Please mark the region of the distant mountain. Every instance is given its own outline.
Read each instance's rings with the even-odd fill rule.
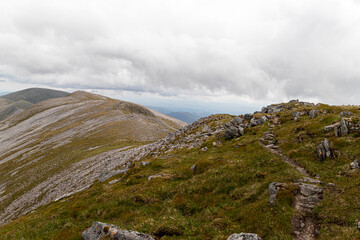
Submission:
[[[2,91],[4,92],[0,92],[0,97],[7,94],[12,93],[8,91]]]
[[[39,88],[31,88],[27,89],[11,93],[4,95],[1,97],[15,102],[22,100],[26,101],[34,104],[48,99],[55,98],[65,97],[69,95],[69,93],[67,92],[49,89]]]
[[[201,116],[188,112],[171,112],[166,114],[172,117],[176,118],[189,124],[190,124],[202,117]]]

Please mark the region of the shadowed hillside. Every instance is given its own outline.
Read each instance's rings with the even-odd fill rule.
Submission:
[[[56,98],[65,97],[70,94],[67,92],[49,89],[39,88],[30,88],[28,89],[27,89],[11,93],[1,96],[1,98],[3,98],[16,102],[22,100],[32,103],[36,103],[52,98]]]

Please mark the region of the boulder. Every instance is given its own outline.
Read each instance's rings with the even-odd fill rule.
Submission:
[[[350,163],[350,169],[355,169],[359,168],[359,164],[357,159],[355,160],[354,161]]]
[[[224,125],[225,131],[225,137],[228,139],[236,138],[241,136],[244,134],[244,130],[243,126],[245,126],[242,124],[244,119],[239,117],[236,117],[233,119],[228,123]]]
[[[339,127],[340,126],[340,122],[336,123],[333,123],[335,124],[329,125],[324,127],[324,131],[330,131],[335,129]]]
[[[262,240],[257,234],[251,233],[241,233],[239,234],[233,234],[228,237],[227,240]]]
[[[263,107],[261,111],[263,113],[276,113],[284,110],[284,106],[282,104],[279,104],[275,105],[268,105],[267,107]]]
[[[348,135],[349,131],[347,125],[347,124],[344,118],[342,118],[340,122],[340,129],[339,127],[340,136]]]
[[[201,151],[205,152],[209,149],[207,147],[203,147],[202,149],[201,147]]]
[[[264,124],[267,120],[267,117],[265,116],[263,116],[258,119],[252,118],[250,121],[250,126],[256,126]]]
[[[234,126],[238,126],[243,123],[244,119],[239,117],[236,117],[229,122]]]
[[[253,114],[245,114],[244,117],[244,119],[249,120],[251,120],[253,118]]]
[[[104,238],[105,237],[115,240],[154,240],[151,236],[146,234],[137,232],[135,231],[123,230],[116,226],[110,224],[99,222],[94,222],[92,226],[84,231],[83,231],[82,235],[82,239],[85,240],[99,240]]]
[[[318,146],[317,149],[317,154],[318,158],[322,161],[326,159],[327,158],[332,156],[332,151],[330,147],[330,142],[329,140],[325,138]]]

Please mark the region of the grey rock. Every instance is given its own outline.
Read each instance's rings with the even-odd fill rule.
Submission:
[[[275,105],[270,105],[266,107],[263,107],[261,111],[263,113],[276,113],[284,110],[284,108],[282,104],[279,104]]]
[[[295,121],[298,121],[300,117],[300,112],[294,111],[292,114],[294,118]]]
[[[145,166],[151,163],[147,161],[143,161],[142,160],[141,165]]]
[[[251,120],[253,118],[253,114],[245,114],[244,117],[244,119],[249,120]]]
[[[99,240],[104,237],[109,237],[114,240],[154,240],[151,236],[146,234],[137,232],[135,231],[123,230],[116,226],[110,224],[99,222],[94,222],[92,226],[84,231],[83,231],[82,235],[82,239],[85,240]]]
[[[222,146],[222,142],[221,141],[217,141],[212,143],[214,147],[218,146]],[[243,134],[243,133],[242,132],[242,134]]]
[[[277,182],[273,182],[269,184],[269,192],[270,198],[269,203],[272,205],[274,205],[276,201],[276,198],[277,194],[279,191],[284,185],[285,184]]]
[[[103,182],[114,176],[120,174],[125,173],[129,170],[127,169],[120,169],[122,170],[112,171],[106,171],[101,174],[98,179],[101,182]]]
[[[344,118],[342,118],[340,122],[340,127],[339,131],[341,137],[342,136],[348,135],[349,131],[347,125],[347,124]]]
[[[197,167],[197,165],[195,163],[194,165],[190,167],[190,169],[192,172],[196,172],[195,171]]]
[[[239,234],[233,234],[228,237],[227,240],[262,240],[257,234],[251,233],[241,233]]]
[[[230,121],[231,124],[235,126],[238,126],[243,123],[244,119],[239,117],[236,117]]]
[[[262,125],[263,124],[267,121],[267,117],[265,116],[263,116],[256,121],[258,121],[258,125]]]
[[[360,222],[358,222],[357,225],[358,230],[360,230]]]
[[[207,147],[203,147],[202,149],[201,147],[201,151],[205,152],[209,149]]]
[[[149,181],[154,178],[157,178],[164,177],[160,174],[154,174],[156,175],[152,175],[148,177],[148,181]]]
[[[202,130],[203,133],[208,133],[212,131],[211,128],[207,125],[205,125]]]
[[[347,116],[351,116],[354,114],[351,112],[347,111],[343,111],[338,115],[341,117]]]
[[[333,130],[339,127],[340,126],[340,122],[330,125],[324,127],[324,131],[328,131]]]
[[[121,181],[121,177],[120,179],[116,179],[109,182],[108,184],[111,185],[116,183],[120,181]]]
[[[359,168],[359,164],[357,159],[355,160],[354,161],[350,163],[350,169],[355,169]]]
[[[310,120],[311,119],[312,119],[316,117],[318,112],[319,112],[319,110],[315,110],[313,109],[309,111]]]
[[[321,143],[321,144],[318,145],[317,150],[317,155],[319,159],[323,161],[324,160],[327,158],[332,156],[332,151],[330,147],[330,142],[329,140],[325,138]]]

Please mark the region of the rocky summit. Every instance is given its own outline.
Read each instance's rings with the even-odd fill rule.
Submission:
[[[295,239],[299,240],[328,239],[359,239],[360,214],[359,210],[360,192],[358,181],[360,174],[358,159],[360,154],[360,108],[356,106],[336,106],[309,103],[296,100],[267,106],[256,112],[235,116],[225,114],[213,115],[202,118],[189,125],[139,105],[82,92],[77,92],[65,97],[49,99],[32,105],[0,122],[0,140],[2,144],[0,188],[1,213],[0,239],[147,239],[203,239],[256,240]]]

